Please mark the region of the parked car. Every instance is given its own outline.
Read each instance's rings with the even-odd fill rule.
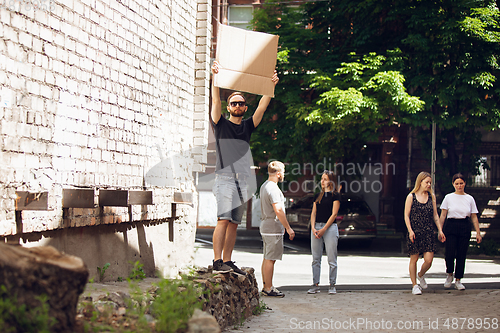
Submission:
[[[365,201],[360,196],[350,195],[342,193],[341,196],[340,207],[336,219],[338,226],[340,239],[359,239],[368,243],[376,237],[376,220],[375,216]],[[287,198],[287,205],[286,212],[287,218],[291,226],[294,230],[297,236],[310,237],[311,224],[310,219],[314,198],[312,193],[300,198]]]

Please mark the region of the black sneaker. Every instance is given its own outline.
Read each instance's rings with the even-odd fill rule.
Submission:
[[[224,263],[222,259],[217,259],[219,260],[214,260],[213,263],[212,272],[217,274],[220,273],[228,273],[234,270],[229,266]]]
[[[234,272],[241,275],[247,275],[247,273],[243,271],[236,266],[233,261],[228,261],[223,263],[232,269],[233,271]]]
[[[263,289],[262,292],[264,296],[275,297],[281,297],[279,298],[285,297],[285,294],[273,286],[269,292]]]

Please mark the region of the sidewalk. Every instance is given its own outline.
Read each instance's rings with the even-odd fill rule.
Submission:
[[[394,247],[388,241],[382,248],[376,243],[370,249],[343,248],[339,245],[337,289],[345,291],[364,290],[410,290],[411,286],[408,269],[409,259],[407,255],[401,252],[397,243]],[[287,288],[291,290],[306,290],[312,284],[311,259],[309,244],[288,241],[282,261],[276,261],[273,283],[279,288]],[[468,256],[465,274],[463,282],[468,289],[500,288],[500,257]],[[260,237],[252,231],[239,232],[232,258],[238,266],[254,267],[257,280],[261,285],[262,242]],[[198,266],[207,266],[212,263],[213,255],[212,245],[207,236],[201,237],[197,232],[196,252],[194,258],[194,264]],[[444,258],[442,254],[437,253],[434,258],[433,264],[426,275],[426,279],[431,288],[435,285],[441,287],[446,277]],[[328,266],[326,254],[323,258],[320,284],[326,284],[328,280]],[[418,268],[423,263],[421,258],[418,263]]]
[[[228,332],[415,332],[500,332],[500,258],[482,257],[467,258],[466,271],[463,281],[467,289],[459,291],[442,287],[445,279],[443,256],[438,254],[426,276],[429,287],[420,295],[412,295],[408,269],[409,258],[398,249],[397,245],[380,250],[379,243],[366,250],[343,250],[339,252],[338,265],[337,294],[331,296],[327,292],[328,275],[326,257],[322,263],[321,284],[321,293],[310,295],[306,293],[311,283],[311,259],[309,250],[290,241],[282,261],[276,263],[273,282],[275,286],[286,294],[285,298],[260,297],[269,309],[258,316],[251,317],[240,327],[231,328]],[[239,232],[233,258],[238,265],[254,267],[257,280],[261,287],[261,274],[262,250],[256,232]],[[202,236],[196,244],[195,265],[207,266],[213,256],[212,248],[208,238]],[[418,267],[423,263],[419,260]]]
[[[409,290],[401,291],[340,291],[334,295],[328,295],[326,287],[320,294],[309,295],[302,291],[291,291],[281,287],[286,294],[285,298],[278,299],[269,297],[260,298],[270,309],[258,316],[253,316],[240,327],[226,331],[229,332],[376,332],[499,332],[500,308],[500,290],[478,290],[468,289],[464,291],[437,289],[426,291],[421,295],[415,297]]]

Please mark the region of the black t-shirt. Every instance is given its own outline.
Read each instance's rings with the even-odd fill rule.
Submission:
[[[325,192],[321,200],[321,203],[316,202],[316,222],[321,222],[326,223],[332,214],[333,205],[334,201],[340,201],[340,194],[337,192]],[[319,193],[315,199],[319,196]]]
[[[221,117],[216,125],[211,118],[210,119],[214,127],[215,137],[219,140],[216,144],[216,171],[221,172],[232,173],[231,164],[234,168],[234,173],[250,175],[250,166],[253,161],[251,155],[249,143],[251,135],[255,128],[252,117],[242,120],[242,124],[235,124],[222,116]],[[222,154],[222,165],[220,160]]]

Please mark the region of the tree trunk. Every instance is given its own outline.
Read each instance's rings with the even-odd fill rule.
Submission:
[[[456,143],[455,132],[452,130],[448,130],[447,137],[447,150],[449,158],[450,166],[450,172],[449,177],[451,183],[451,177],[458,172],[458,155],[456,149]]]

